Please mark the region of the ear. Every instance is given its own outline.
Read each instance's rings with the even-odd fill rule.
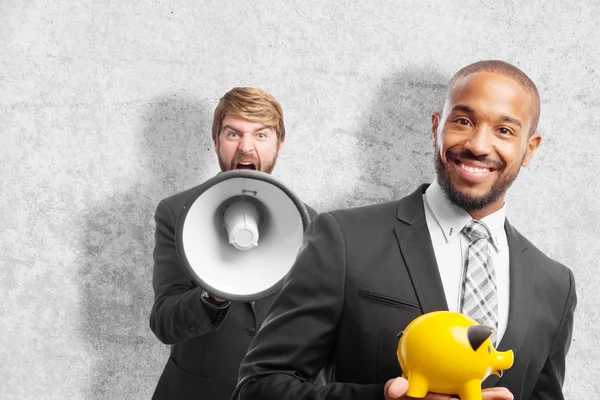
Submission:
[[[471,325],[467,330],[467,338],[472,349],[475,351],[492,335],[493,329],[487,326],[481,325]]]
[[[530,136],[527,140],[527,147],[525,155],[522,162],[522,167],[527,167],[531,160],[535,151],[541,143],[542,137],[540,133],[536,132]]]
[[[213,137],[213,148],[216,154],[217,153],[218,155],[218,149],[219,143],[218,141],[219,139],[218,135],[217,137]]]
[[[436,112],[432,114],[431,119],[432,126],[431,135],[432,133],[431,140],[432,146],[435,147],[437,138],[437,133],[440,122],[440,112]]]

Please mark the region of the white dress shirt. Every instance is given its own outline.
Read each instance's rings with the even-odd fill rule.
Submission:
[[[464,227],[472,218],[467,212],[451,203],[438,183],[434,181],[423,195],[426,221],[430,234],[449,310],[458,312],[462,293],[462,281],[464,262],[468,252],[469,240],[462,231]],[[509,287],[509,250],[504,225],[506,213],[506,203],[501,209],[485,217],[480,221],[486,224],[491,233],[489,250],[491,254],[491,260],[495,269],[498,306],[498,322],[497,343],[499,343],[507,327],[510,294]]]

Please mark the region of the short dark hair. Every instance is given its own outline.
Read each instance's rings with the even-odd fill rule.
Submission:
[[[534,82],[520,69],[506,62],[498,60],[482,60],[464,67],[454,74],[449,83],[445,99],[449,99],[450,93],[456,81],[462,78],[477,72],[489,72],[503,75],[519,83],[524,90],[532,96],[532,105],[531,114],[532,112],[530,135],[534,133],[537,129],[540,115],[540,98],[538,90]]]

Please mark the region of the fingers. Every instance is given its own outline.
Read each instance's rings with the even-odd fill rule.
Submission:
[[[222,303],[226,301],[227,300],[211,295],[209,296],[215,301],[219,303]]]
[[[384,390],[384,396],[386,400],[403,399],[408,400],[409,398],[403,395],[408,391],[408,381],[403,378],[399,377],[394,379],[390,379],[386,384]],[[514,400],[514,396],[507,388],[501,387],[494,387],[496,388],[482,389],[482,400]],[[457,397],[430,392],[421,400],[450,400],[457,399]]]
[[[482,400],[514,400],[514,396],[507,388],[501,387],[495,387],[491,388],[482,390]]]
[[[482,400],[514,400],[514,397],[511,392],[507,389],[503,387],[494,387],[496,388],[482,389]],[[422,400],[445,400],[458,399],[458,397],[445,395],[441,394],[432,393],[428,393],[426,397]]]
[[[459,398],[457,397],[443,394],[433,393],[429,392],[422,400],[454,400]]]
[[[393,399],[400,399],[405,394],[408,389],[408,382],[405,378],[398,377],[393,380],[387,389],[386,398]]]

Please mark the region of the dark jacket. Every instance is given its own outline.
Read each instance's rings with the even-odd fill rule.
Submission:
[[[282,290],[273,303],[263,327],[253,341],[240,369],[240,381],[232,399],[251,400],[309,399],[348,400],[382,400],[385,381],[402,375],[396,353],[398,341],[396,334],[415,318],[426,312],[448,309],[425,217],[422,195],[427,186],[423,185],[412,194],[398,201],[354,209],[321,213],[312,221],[305,234],[305,244],[286,279]],[[484,381],[483,387],[506,386],[517,400],[563,400],[562,386],[565,375],[565,358],[571,342],[574,312],[577,301],[573,274],[569,269],[546,256],[506,221],[505,226],[509,246],[510,296],[508,327],[498,347],[500,351],[512,349],[515,355],[514,365],[500,378],[493,374]],[[333,359],[336,381],[319,387],[310,381],[329,358]]]

